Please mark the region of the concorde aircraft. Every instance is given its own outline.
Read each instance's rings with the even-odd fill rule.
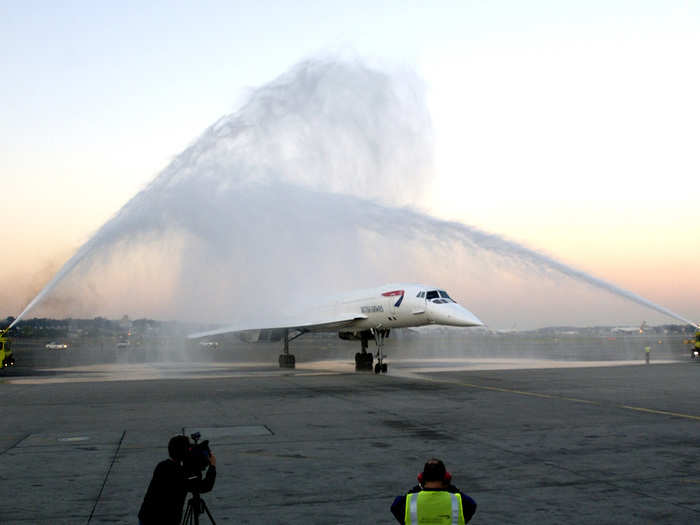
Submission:
[[[313,332],[338,332],[341,339],[361,341],[361,351],[355,354],[356,370],[372,370],[374,364],[374,373],[386,373],[387,367],[382,347],[392,328],[414,327],[432,324],[465,327],[483,326],[482,322],[471,312],[454,301],[446,291],[437,287],[412,284],[391,284],[372,289],[356,291],[339,297],[334,301],[314,309],[302,315],[270,323],[263,327],[230,326],[189,335],[190,340],[238,332],[244,341],[283,341],[283,353],[279,358],[280,368],[295,368],[295,356],[289,353],[289,342],[306,333]],[[373,354],[367,352],[369,338],[374,339],[377,348],[375,365]]]

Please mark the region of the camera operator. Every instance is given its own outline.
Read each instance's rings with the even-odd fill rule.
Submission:
[[[206,493],[213,489],[216,476],[216,457],[212,454],[208,453],[208,463],[206,475],[203,479],[201,471],[193,472],[185,468],[183,464],[192,448],[189,438],[184,435],[177,435],[170,439],[168,446],[169,458],[161,462],[156,466],[138,515],[141,525],[178,525],[182,517],[183,508],[187,492]]]

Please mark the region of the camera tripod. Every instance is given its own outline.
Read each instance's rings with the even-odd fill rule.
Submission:
[[[183,518],[182,525],[200,525],[199,515],[205,512],[213,525],[217,525],[216,524],[205,502],[198,492],[193,492],[192,497],[188,500],[186,510]]]

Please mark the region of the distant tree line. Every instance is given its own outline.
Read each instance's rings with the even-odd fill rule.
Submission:
[[[142,333],[149,327],[156,327],[162,324],[157,321],[146,319],[142,319],[131,322],[125,327],[124,322],[109,319],[102,317],[96,317],[92,319],[75,319],[71,318],[63,319],[41,318],[33,318],[19,321],[10,331],[9,336],[17,338],[45,337],[54,338],[65,338],[71,336],[103,336],[118,335],[126,330],[138,331]],[[16,318],[8,316],[5,320],[4,326],[9,326]]]
[[[65,338],[117,336],[132,335],[148,336],[169,335],[181,335],[212,328],[216,325],[201,325],[189,323],[181,323],[173,321],[160,321],[144,318],[131,321],[126,315],[119,320],[112,320],[102,317],[96,317],[92,319],[72,319],[33,318],[19,321],[10,331],[9,335],[14,338],[29,338],[36,337],[61,339]],[[0,322],[2,328],[9,326],[16,318],[7,316],[4,323]]]

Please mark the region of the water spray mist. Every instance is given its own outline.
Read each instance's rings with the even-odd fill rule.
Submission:
[[[165,264],[178,271],[168,315],[221,320],[241,319],[255,311],[274,316],[276,305],[291,306],[297,298],[350,287],[365,287],[396,279],[396,270],[401,268],[403,278],[424,282],[432,278],[429,268],[409,267],[419,249],[426,246],[457,245],[472,253],[492,253],[518,268],[546,269],[596,287],[696,327],[691,321],[638,295],[499,236],[461,223],[440,220],[415,210],[432,179],[432,133],[421,82],[412,73],[378,71],[358,61],[307,60],[265,86],[255,89],[241,109],[218,120],[84,244],[18,316],[13,325],[64,281],[78,282],[90,271],[97,282],[105,265],[121,263],[124,249],[138,249],[139,243],[155,243],[178,236],[180,249],[177,260],[167,258]]]

